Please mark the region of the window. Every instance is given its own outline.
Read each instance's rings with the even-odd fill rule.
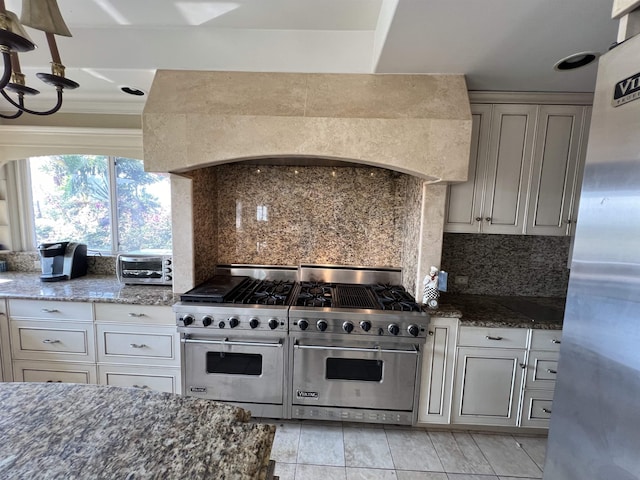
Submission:
[[[33,228],[35,235],[35,244],[68,240],[86,243],[89,249],[103,253],[113,253],[146,249],[171,249],[171,227],[170,184],[168,175],[145,172],[141,160],[107,156],[85,155],[62,155],[30,158],[28,162],[31,181],[31,201],[33,209]]]

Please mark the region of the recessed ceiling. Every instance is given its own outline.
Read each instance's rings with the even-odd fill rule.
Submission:
[[[80,88],[66,92],[62,111],[140,113],[146,99],[121,92],[123,86],[149,91],[156,68],[171,69],[358,73],[465,73],[469,89],[502,91],[593,92],[597,63],[570,72],[558,72],[552,68],[558,60],[576,52],[593,51],[604,53],[615,40],[618,22],[611,20],[611,0],[536,0],[520,1],[498,0],[240,0],[234,1],[118,0],[59,0],[61,12],[74,38],[60,37],[58,42],[67,77],[80,83]],[[41,48],[20,56],[23,71],[27,76],[27,84],[42,91],[35,106],[53,103],[53,91],[34,77],[36,72],[49,70],[49,56],[42,32],[28,29],[32,39]],[[4,0],[8,9],[20,14],[21,0]]]

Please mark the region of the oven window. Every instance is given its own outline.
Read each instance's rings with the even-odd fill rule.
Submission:
[[[347,380],[379,382],[382,380],[383,361],[377,360],[338,358],[326,358],[326,379]]]
[[[206,369],[207,373],[227,374],[248,375],[261,375],[262,371],[262,355],[256,354],[230,353],[207,352],[206,357]]]

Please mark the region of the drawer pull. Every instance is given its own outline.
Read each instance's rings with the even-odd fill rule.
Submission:
[[[149,389],[150,387],[146,385],[141,385],[133,384],[133,387],[136,388],[145,389]]]
[[[556,339],[552,339],[551,342],[551,343],[556,344],[561,344],[561,340]]]
[[[547,372],[553,374],[557,374],[557,371],[553,369],[547,368],[549,369],[546,369]]]
[[[487,334],[486,339],[491,340],[498,341],[503,339],[503,337],[497,336],[492,336],[488,335]]]
[[[46,383],[62,383],[62,380],[47,380]]]
[[[127,314],[131,317],[135,317],[137,318],[147,316],[143,313],[137,313],[131,312]]]
[[[542,411],[547,414],[551,414],[552,412],[552,410],[547,408],[542,408]]]
[[[59,313],[59,310],[56,309],[42,308],[41,311],[47,313]]]
[[[56,339],[52,340],[53,339],[45,339],[41,342],[45,344],[50,344],[61,343],[61,341]]]
[[[148,346],[145,344],[137,344],[133,343],[129,345],[131,346],[129,347],[138,349],[142,348],[146,348]]]
[[[519,366],[523,369],[524,369],[528,366],[524,363],[519,363]]]

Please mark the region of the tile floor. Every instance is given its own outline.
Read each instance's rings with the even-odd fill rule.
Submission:
[[[305,421],[271,421],[264,419],[263,423],[274,423],[277,427],[271,458],[276,461],[276,474],[283,480],[514,480],[531,480],[542,478],[547,437],[467,432],[431,431],[416,428],[388,427],[366,424],[321,423]]]

